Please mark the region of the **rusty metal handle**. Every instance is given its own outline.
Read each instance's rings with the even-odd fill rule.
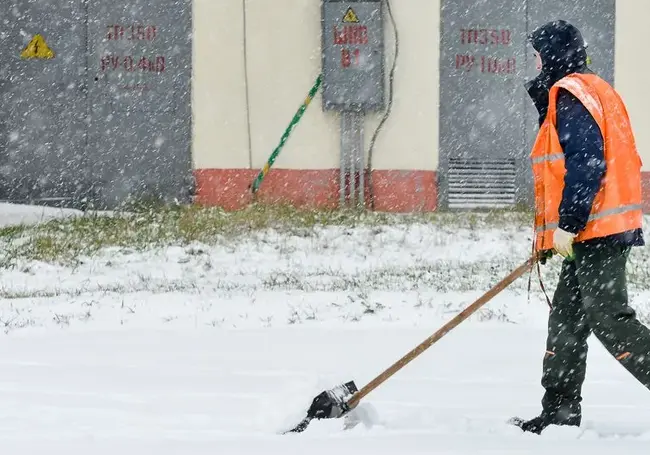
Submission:
[[[482,296],[429,337],[357,392],[347,403],[350,409],[354,409],[363,398],[418,356],[454,328],[470,316],[485,304],[532,268],[539,258],[534,255],[523,264],[516,269]]]

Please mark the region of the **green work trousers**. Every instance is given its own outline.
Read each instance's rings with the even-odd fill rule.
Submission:
[[[575,259],[563,262],[558,284],[552,300],[552,306],[549,317],[546,353],[544,357],[542,382],[545,392],[542,402],[544,412],[554,416],[560,421],[566,418],[580,416],[581,391],[585,376],[588,349],[587,340],[592,332],[612,356],[613,356],[643,385],[650,388],[650,330],[637,319],[635,310],[628,305],[626,266],[630,248],[605,244],[591,245],[576,243],[574,247]]]

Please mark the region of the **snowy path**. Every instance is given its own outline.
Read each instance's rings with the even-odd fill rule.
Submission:
[[[502,422],[513,414],[531,415],[537,412],[540,393],[538,371],[545,333],[541,329],[508,324],[468,322],[455,330],[364,400],[376,408],[380,420],[375,425],[342,432],[340,420],[313,423],[304,434],[280,436],[275,432],[298,417],[316,391],[352,378],[361,386],[437,328],[437,324],[415,328],[322,329],[301,327],[248,330],[148,330],[84,331],[70,330],[20,331],[4,336],[0,345],[0,443],[3,453],[128,454],[326,454],[464,454],[564,453],[598,455],[620,449],[625,453],[647,453],[650,442],[650,394],[629,378],[596,343],[592,346],[585,397],[586,428],[550,430],[543,438],[522,434]]]

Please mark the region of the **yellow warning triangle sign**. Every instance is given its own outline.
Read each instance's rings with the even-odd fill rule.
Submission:
[[[343,18],[343,22],[346,23],[358,23],[359,19],[352,7],[349,7],[344,17]]]
[[[50,49],[45,40],[40,34],[36,34],[21,53],[21,58],[26,59],[34,58],[43,59],[50,59],[54,58],[54,52]]]

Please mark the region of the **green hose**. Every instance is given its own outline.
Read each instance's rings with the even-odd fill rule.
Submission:
[[[282,136],[279,144],[273,151],[266,163],[253,182],[249,187],[253,194],[257,192],[263,180],[277,158],[280,152],[293,130],[299,122],[307,108],[316,94],[322,82],[322,75],[318,75],[315,83],[309,92],[305,100],[296,113]]]

